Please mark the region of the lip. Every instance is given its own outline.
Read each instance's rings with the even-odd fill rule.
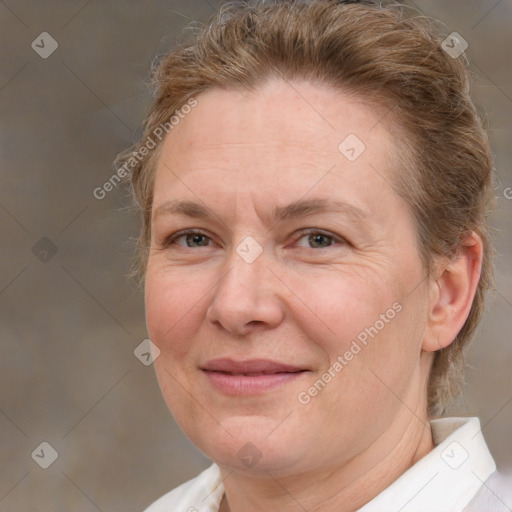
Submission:
[[[236,361],[229,358],[211,360],[202,367],[203,370],[210,371],[222,372],[236,375],[261,373],[262,374],[291,373],[299,372],[305,370],[304,368],[264,359],[256,359],[241,361]]]
[[[201,369],[215,388],[226,394],[234,396],[253,395],[273,390],[301,377],[307,369],[270,360],[260,359],[237,361],[227,358],[210,360]]]

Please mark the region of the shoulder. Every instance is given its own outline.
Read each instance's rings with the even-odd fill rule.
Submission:
[[[483,511],[490,512],[509,512],[512,508],[512,473],[507,474],[496,471],[483,483],[479,491],[472,501],[468,505],[463,512],[479,512]]]
[[[215,464],[213,464],[194,478],[177,487],[161,497],[147,508],[143,512],[202,512],[202,510],[218,510],[211,507],[217,505],[224,492],[220,477],[220,472],[219,467]]]

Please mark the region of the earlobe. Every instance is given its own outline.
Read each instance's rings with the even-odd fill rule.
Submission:
[[[431,352],[444,348],[451,344],[463,326],[469,314],[480,278],[483,253],[483,243],[478,233],[472,232],[463,242],[455,257],[440,267],[439,276],[432,284],[427,331],[423,340],[422,349]]]

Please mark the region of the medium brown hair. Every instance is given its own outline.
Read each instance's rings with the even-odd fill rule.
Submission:
[[[447,348],[437,351],[429,380],[428,401],[430,415],[441,413],[448,402],[460,393],[463,380],[464,348],[470,340],[483,313],[485,292],[493,282],[492,249],[486,219],[494,204],[492,181],[492,158],[486,134],[469,94],[469,76],[464,55],[454,59],[440,46],[444,37],[437,35],[433,19],[412,13],[401,4],[379,5],[328,0],[295,1],[291,0],[258,1],[252,4],[231,2],[222,6],[194,36],[192,41],[183,42],[162,58],[154,73],[155,99],[144,124],[144,133],[139,144],[120,157],[119,162],[130,167],[133,196],[142,213],[139,259],[140,276],[144,275],[150,241],[153,185],[160,141],[149,151],[141,149],[161,125],[170,128],[169,119],[204,91],[214,88],[253,90],[267,79],[280,76],[283,80],[305,80],[356,95],[368,104],[381,109],[403,136],[399,143],[402,164],[393,177],[393,186],[409,205],[417,226],[418,244],[427,276],[431,276],[437,256],[455,257],[465,237],[473,231],[479,234],[484,244],[483,262],[479,284],[468,318],[456,338]]]

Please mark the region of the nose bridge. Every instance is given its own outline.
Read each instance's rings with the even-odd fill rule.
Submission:
[[[219,287],[228,287],[230,292],[235,291],[240,291],[240,299],[248,292],[252,294],[258,291],[259,285],[269,282],[265,278],[268,254],[264,254],[263,246],[256,239],[251,236],[245,236],[234,246],[228,258],[227,264],[229,271],[227,275],[219,282]]]
[[[270,271],[266,267],[270,264],[261,244],[252,237],[243,237],[233,248],[227,260],[227,271],[217,285],[207,313],[208,321],[220,324],[228,331],[241,333],[246,331],[248,323],[257,322],[275,326],[282,317],[282,312],[269,276]]]

